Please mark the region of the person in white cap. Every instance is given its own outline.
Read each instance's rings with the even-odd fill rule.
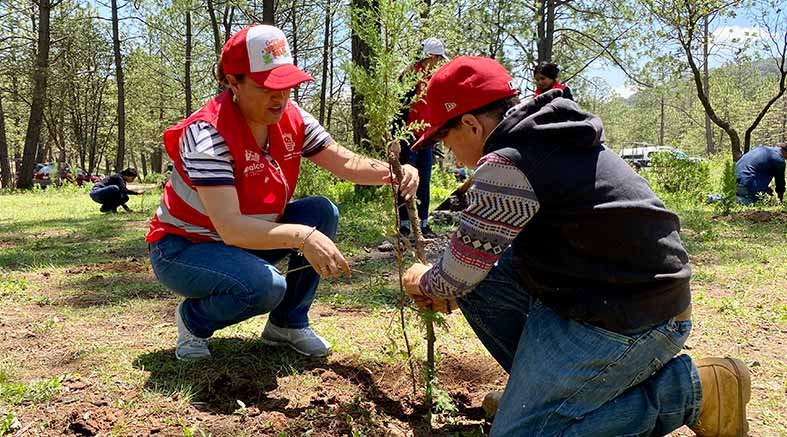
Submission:
[[[425,120],[426,104],[422,96],[431,75],[438,65],[447,59],[443,43],[438,38],[430,37],[423,41],[422,58],[418,61],[408,70],[422,76],[416,86],[405,96],[405,100],[412,103],[400,115],[395,122],[395,127]],[[425,147],[417,151],[412,151],[411,147],[416,139],[424,132],[421,130],[414,133],[414,137],[401,142],[400,163],[409,164],[418,169],[419,177],[419,183],[416,195],[418,201],[417,210],[420,221],[421,232],[427,238],[432,238],[436,236],[428,224],[428,219],[430,200],[430,192],[431,170],[433,163],[433,147]],[[399,199],[400,208],[399,215],[402,218],[400,222],[400,233],[406,236],[410,234],[410,222],[403,199]]]
[[[226,89],[193,114],[164,133],[164,145],[175,166],[147,235],[153,269],[160,282],[184,299],[176,309],[177,340],[175,354],[178,359],[199,359],[211,357],[207,342],[215,331],[261,314],[271,313],[260,338],[265,344],[289,346],[305,356],[323,357],[330,353],[330,344],[310,328],[308,314],[321,276],[350,275],[350,267],[333,241],[337,230],[338,208],[322,195],[290,201],[298,181],[301,158],[305,157],[341,178],[363,185],[390,184],[392,179],[387,163],[360,156],[337,144],[316,119],[289,99],[291,89],[313,78],[294,65],[286,37],[279,28],[258,24],[239,31],[225,43],[216,77]],[[400,189],[404,198],[412,197],[418,184],[418,172],[411,166],[404,166]],[[277,270],[273,263],[289,255],[288,275]]]

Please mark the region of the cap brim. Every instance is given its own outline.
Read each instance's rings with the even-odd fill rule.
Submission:
[[[440,126],[432,127],[427,128],[424,132],[419,138],[411,147],[411,151],[417,151],[425,147],[430,146],[437,142],[432,138],[442,126],[441,124]]]
[[[303,71],[296,66],[291,64],[280,66],[268,71],[247,73],[247,75],[259,85],[272,90],[280,90],[293,88],[303,82],[314,81],[313,77]]]

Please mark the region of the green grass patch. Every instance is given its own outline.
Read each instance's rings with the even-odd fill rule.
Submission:
[[[46,402],[55,399],[61,391],[62,383],[66,378],[64,375],[56,376],[46,379],[29,383],[12,382],[7,372],[0,369],[0,402],[12,405],[19,405],[25,403],[35,403]]]

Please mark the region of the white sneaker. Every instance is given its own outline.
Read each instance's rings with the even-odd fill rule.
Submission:
[[[309,327],[297,329],[279,328],[269,321],[261,334],[261,340],[264,344],[272,346],[288,346],[303,355],[311,357],[327,357],[331,352],[331,346],[329,342],[322,337],[318,335]]]
[[[180,302],[176,309],[176,324],[178,331],[178,336],[176,344],[175,355],[178,360],[197,360],[211,358],[211,354],[208,345],[208,339],[198,337],[193,335],[186,327],[182,320],[181,311],[183,302]]]

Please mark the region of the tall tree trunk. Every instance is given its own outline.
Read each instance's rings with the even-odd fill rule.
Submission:
[[[663,93],[660,97],[660,120],[659,141],[659,145],[664,147],[665,127],[665,99]]]
[[[185,97],[185,117],[188,117],[192,112],[192,85],[191,81],[192,45],[192,31],[191,10],[186,10],[186,33],[185,52],[184,75]]]
[[[140,151],[141,166],[141,170],[144,178],[145,177],[146,177],[148,173],[147,168],[147,160],[144,151],[143,151],[141,153]]]
[[[275,0],[263,0],[263,24],[275,25]]]
[[[322,58],[322,69],[319,113],[319,121],[321,125],[325,126],[325,118],[326,102],[328,82],[329,58],[331,51],[330,30],[331,32],[331,0],[325,0],[324,34]]]
[[[705,16],[703,26],[703,83],[704,93],[710,101],[709,67],[709,20],[708,16]],[[715,152],[715,148],[713,138],[713,133],[710,116],[706,112],[704,117],[705,125],[706,149],[707,154],[710,155]]]
[[[234,19],[235,6],[231,5],[230,2],[227,2],[224,12],[222,20],[224,28],[224,43],[230,38],[232,30],[233,19]]]
[[[429,16],[430,11],[432,3],[432,1],[430,0],[424,0],[425,7],[421,14],[421,18],[426,20]]]
[[[555,0],[545,0],[547,4],[546,28],[544,45],[545,55],[545,60],[552,63],[555,20]]]
[[[703,106],[705,111],[714,123],[726,132],[730,140],[730,148],[733,160],[736,162],[742,156],[740,140],[740,137],[736,129],[729,123],[728,119],[723,119],[717,115],[705,93],[704,93],[701,73],[695,61],[691,48],[691,42],[694,36],[693,27],[690,27],[685,41],[681,41],[681,45],[686,56],[693,78],[698,98]]]
[[[36,65],[33,74],[33,93],[23,153],[21,173],[18,178],[17,187],[22,188],[32,188],[36,154],[40,140],[44,107],[46,96],[47,81],[49,61],[50,35],[50,13],[52,5],[49,0],[38,0],[39,9],[38,18],[38,34],[36,58]]]
[[[355,145],[363,147],[363,140],[368,137],[366,127],[367,121],[363,113],[364,101],[363,96],[356,92],[354,87],[351,87],[351,103],[353,134],[353,141]],[[368,69],[370,64],[371,50],[367,43],[364,41],[353,31],[351,36],[352,62],[361,68]],[[374,8],[377,4],[377,0],[351,0],[351,7],[353,11],[363,9]],[[379,27],[379,23],[375,24]]]
[[[125,99],[124,80],[121,51],[120,47],[119,26],[118,11],[117,0],[111,0],[112,16],[113,47],[117,88],[117,118],[118,125],[117,150],[115,160],[115,171],[121,171],[124,166],[125,150],[125,125],[126,121],[125,108]]]
[[[291,40],[291,48],[294,65],[298,65],[298,25],[297,20],[298,2],[293,2],[291,11],[290,15],[291,19],[292,32],[290,40]],[[296,86],[293,90],[293,98],[296,103],[300,103],[299,86]]]
[[[779,142],[783,143],[785,142],[785,138],[787,138],[787,99],[784,99],[784,106],[782,114],[782,117],[781,132],[779,136]]]
[[[12,181],[10,164],[9,160],[7,139],[6,134],[4,114],[2,103],[2,93],[0,93],[0,186],[3,188],[11,188]]]
[[[214,46],[214,50],[216,57],[216,62],[218,62],[221,56],[221,54],[223,43],[220,36],[219,24],[217,18],[213,0],[207,0],[207,5],[213,37]]]
[[[333,54],[334,50],[334,31],[335,27],[331,21],[330,32],[330,54],[329,59],[330,63],[329,70],[329,74],[328,97],[325,121],[325,126],[328,131],[330,131],[331,127],[332,114],[334,98],[334,80],[335,76],[333,72],[334,70],[334,58]]]

